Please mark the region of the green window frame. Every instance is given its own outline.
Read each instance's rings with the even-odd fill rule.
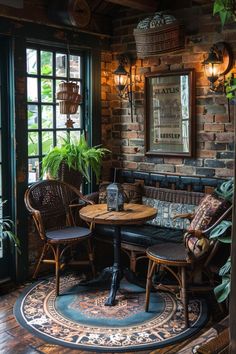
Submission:
[[[61,114],[57,97],[60,82],[65,82],[72,81],[79,86],[79,92],[86,99],[86,81],[87,61],[88,63],[86,52],[76,50],[72,52],[62,48],[32,45],[28,45],[26,49],[26,68],[27,90],[27,114],[28,136],[28,183],[32,183],[38,180],[42,176],[41,163],[43,157],[49,152],[51,148],[57,145],[61,145],[68,135],[73,139],[78,139],[83,132],[85,127],[85,110],[86,106],[85,99],[79,106],[76,114],[71,115]],[[70,123],[72,119],[73,123],[71,127]]]

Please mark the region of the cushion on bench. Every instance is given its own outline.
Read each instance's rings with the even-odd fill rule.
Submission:
[[[133,225],[121,226],[121,238],[122,242],[127,242],[125,243],[141,246],[146,248],[155,244],[166,242],[170,242],[177,243],[183,242],[183,231],[179,229],[155,226],[146,224],[142,225]],[[114,226],[108,225],[101,225],[97,224],[95,227],[95,232],[96,236],[100,237],[104,240],[112,242],[114,230]]]
[[[153,219],[146,222],[149,224],[164,227],[177,229],[186,230],[190,224],[190,222],[187,218],[181,219],[182,218],[172,219],[177,214],[193,213],[196,209],[196,205],[177,203],[166,201],[156,199],[143,196],[142,199],[142,203],[146,205],[154,207],[158,210],[157,216]]]

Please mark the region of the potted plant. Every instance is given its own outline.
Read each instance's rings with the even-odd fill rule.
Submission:
[[[14,223],[11,219],[7,217],[3,217],[3,211],[2,213],[3,205],[7,202],[6,200],[1,202],[0,203],[0,245],[0,249],[2,249],[2,245],[3,241],[5,238],[9,238],[10,241],[16,245],[17,251],[20,252],[19,247],[19,240],[18,238],[13,231],[14,227]],[[2,251],[1,254],[2,256]]]
[[[57,178],[67,181],[63,178],[63,174],[68,173],[76,173],[76,177],[78,178],[78,172],[84,177],[87,182],[90,182],[90,176],[89,172],[90,168],[94,173],[98,184],[101,170],[101,163],[103,158],[109,151],[108,149],[98,146],[90,147],[85,138],[82,134],[79,140],[67,138],[61,146],[61,147],[56,146],[43,158],[42,163],[42,167],[43,173],[46,173],[52,178],[58,179]],[[76,185],[78,186],[78,182]]]

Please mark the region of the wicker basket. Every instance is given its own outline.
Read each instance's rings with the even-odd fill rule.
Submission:
[[[62,114],[76,114],[78,109],[79,103],[77,103],[70,101],[59,101],[59,106],[61,115]]]
[[[143,29],[138,28],[134,29],[134,34],[136,43],[137,55],[138,58],[143,58],[156,55],[160,53],[178,50],[184,47],[184,33],[183,26],[177,21],[170,24],[163,25],[155,28]]]
[[[59,101],[60,114],[76,114],[78,109],[78,105],[80,104],[82,100],[82,96],[78,93],[79,91],[79,87],[76,83],[70,82],[61,82],[59,85],[59,90],[57,93],[57,98]]]

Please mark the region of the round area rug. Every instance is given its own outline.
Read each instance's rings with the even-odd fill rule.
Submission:
[[[207,314],[205,302],[197,299],[191,300],[189,304],[189,312],[190,328],[186,329],[184,323],[183,306],[172,293],[162,292],[151,293],[149,312],[144,312],[145,290],[137,286],[124,281],[121,282],[121,288],[117,294],[115,306],[104,306],[108,293],[107,289],[79,285],[79,280],[75,275],[61,277],[60,296],[55,298],[55,282],[53,278],[40,281],[25,289],[15,304],[14,313],[17,320],[26,329],[48,342],[76,349],[100,352],[112,351],[121,352],[155,349],[183,340],[197,332],[206,322]]]

